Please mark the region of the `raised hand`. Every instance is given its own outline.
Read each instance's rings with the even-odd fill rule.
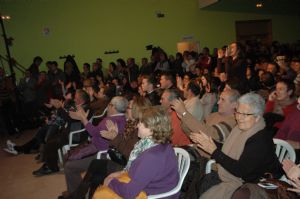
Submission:
[[[229,57],[230,53],[230,51],[229,47],[226,47],[225,53],[225,57]]]
[[[72,119],[79,120],[84,121],[82,120],[87,120],[87,117],[89,113],[89,110],[85,112],[81,106],[77,106],[77,111],[73,112],[75,111],[69,111],[69,115]]]
[[[177,87],[179,90],[183,90],[183,82],[181,77],[180,76],[176,76]]]
[[[220,59],[224,57],[224,51],[222,49],[218,49],[218,53],[217,51],[218,55],[219,60]]]
[[[283,168],[287,176],[290,180],[290,182],[293,186],[295,188],[288,188],[289,191],[291,191],[295,192],[299,194],[300,192],[300,169],[295,163],[288,159],[286,159],[282,161]]]
[[[276,91],[272,91],[274,92],[271,92],[268,98],[269,101],[274,101],[278,98],[277,97]]]
[[[115,138],[117,136],[118,132],[118,128],[117,124],[112,122],[111,120],[107,120],[106,122],[106,126],[107,130],[104,130],[100,131],[100,135],[105,138],[111,140]]]
[[[57,108],[62,108],[63,106],[63,101],[62,100],[54,99],[50,99],[50,103],[54,108],[59,109]]]
[[[207,152],[207,153],[212,154],[217,148],[212,138],[213,137],[208,136],[202,132],[200,130],[199,133],[191,133],[190,136],[191,140],[200,148]]]
[[[172,101],[171,104],[171,108],[176,111],[179,116],[183,116],[181,115],[185,112],[187,112],[187,110],[182,100],[180,99],[176,99]]]

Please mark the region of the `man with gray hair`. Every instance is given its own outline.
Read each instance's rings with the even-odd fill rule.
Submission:
[[[173,134],[171,139],[173,147],[174,146],[182,146],[190,144],[191,142],[188,136],[184,133],[182,127],[181,129],[180,121],[176,113],[176,112],[171,109],[171,102],[179,98],[180,98],[180,92],[176,89],[165,89],[161,97],[161,105],[165,108],[171,119],[172,128],[173,130]]]
[[[81,120],[90,136],[92,137],[90,145],[93,145],[95,149],[95,152],[91,154],[88,154],[82,158],[69,158],[64,165],[64,169],[67,187],[68,193],[72,193],[79,185],[82,179],[80,174],[88,169],[88,167],[92,160],[95,159],[97,152],[103,150],[108,150],[109,146],[109,140],[104,137],[108,136],[110,135],[102,136],[102,132],[104,131],[109,134],[115,134],[111,136],[116,136],[116,134],[124,132],[126,121],[125,117],[125,113],[127,109],[128,104],[128,100],[126,98],[119,96],[115,96],[110,102],[107,108],[107,115],[96,127],[85,117],[86,113],[84,111],[80,110],[76,112],[70,112],[70,116],[74,119],[78,119]],[[112,132],[112,130],[107,128],[113,124],[116,128],[113,129],[118,132]]]
[[[204,121],[199,121],[189,113],[185,107],[183,102],[180,100],[174,100],[172,103],[172,108],[176,111],[178,115],[181,119],[182,124],[191,131],[187,133],[193,132],[197,132],[201,131],[210,136],[215,140],[222,143],[228,136],[234,126],[236,125],[236,121],[234,115],[237,104],[237,101],[240,96],[239,91],[233,89],[227,90],[222,92],[219,98],[218,105],[218,112],[211,113]]]

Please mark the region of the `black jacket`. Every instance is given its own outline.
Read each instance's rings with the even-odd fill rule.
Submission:
[[[244,150],[241,155],[239,160],[235,160],[231,158],[222,152],[220,146],[213,152],[212,157],[218,163],[224,168],[232,174],[243,179],[246,182],[258,182],[261,177],[266,173],[272,173],[274,178],[278,178],[282,176],[284,172],[276,154],[275,153],[275,146],[273,142],[272,134],[269,129],[265,128],[254,135],[247,140],[245,144]]]

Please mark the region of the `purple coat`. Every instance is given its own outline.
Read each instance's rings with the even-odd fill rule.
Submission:
[[[118,127],[119,133],[123,133],[125,128],[126,120],[125,115],[121,114],[123,115],[118,115],[108,116],[103,119],[97,126],[95,126],[89,122],[85,127],[85,128],[90,135],[92,136],[91,143],[95,145],[98,150],[107,150],[109,146],[109,140],[106,139],[101,136],[100,133],[101,130],[107,130],[106,125],[106,121],[109,120],[110,120],[118,125]]]
[[[132,199],[136,197],[141,191],[145,191],[147,195],[152,195],[162,193],[169,191],[176,186],[179,180],[178,165],[177,159],[174,151],[171,145],[167,144],[160,144],[145,151],[138,157],[133,162],[129,170],[129,176],[132,180],[128,183],[124,183],[120,182],[116,179],[114,179],[110,182],[109,187],[122,197],[126,199]],[[178,199],[179,194],[177,194],[167,198],[171,199]]]

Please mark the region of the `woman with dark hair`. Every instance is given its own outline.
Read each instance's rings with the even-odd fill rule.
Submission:
[[[253,67],[249,66],[247,66],[246,72],[246,76],[247,80],[246,79],[247,90],[252,91],[256,91],[260,88],[259,79],[258,75],[255,72]]]
[[[82,84],[80,76],[80,72],[76,63],[74,59],[71,55],[68,55],[64,63],[64,71],[66,79],[65,80],[65,84],[68,88],[68,84],[71,84],[74,89],[81,88],[82,88]]]
[[[32,77],[36,80],[38,80],[39,72],[39,67],[43,61],[43,60],[40,56],[36,56],[35,58],[34,56],[33,62],[28,69],[32,75]]]
[[[173,67],[174,74],[178,74],[178,76],[183,76],[184,72],[182,67],[183,57],[181,53],[179,52],[177,52],[176,55]]]
[[[121,80],[125,77],[129,78],[128,77],[126,62],[122,59],[120,58],[116,60],[117,64],[115,65],[117,66],[116,69],[117,75],[116,77],[120,80]]]
[[[114,62],[110,62],[108,68],[107,75],[107,79],[106,77],[107,82],[113,82],[111,81],[115,78],[117,78],[118,74],[117,70],[117,66]]]
[[[98,58],[96,61],[96,62],[93,63],[92,68],[91,77],[93,77],[96,83],[100,83],[99,84],[103,82],[104,81],[104,77],[102,69],[102,60]]]
[[[207,118],[213,110],[214,105],[216,105],[218,96],[218,87],[220,84],[220,82],[218,86],[216,80],[212,81],[214,79],[208,75],[204,75],[201,77],[201,81],[202,89],[204,92],[200,100],[203,106],[203,114],[204,118]]]
[[[241,84],[245,83],[246,75],[246,61],[244,57],[244,53],[243,48],[241,44],[237,42],[233,42],[226,48],[225,52],[225,54],[223,50],[219,50],[218,53],[218,60],[217,64],[220,72],[221,68],[222,62],[223,57],[224,58],[225,64],[225,72],[227,76],[228,81],[229,80],[233,78],[238,78]]]
[[[170,63],[169,63],[167,54],[166,54],[162,49],[159,54],[159,61],[156,65],[155,69],[154,70],[155,73],[160,74],[161,72],[165,72],[170,70]]]
[[[83,80],[87,79],[91,77],[90,64],[88,63],[84,63],[83,66],[83,72],[81,74],[82,81],[85,81]]]

